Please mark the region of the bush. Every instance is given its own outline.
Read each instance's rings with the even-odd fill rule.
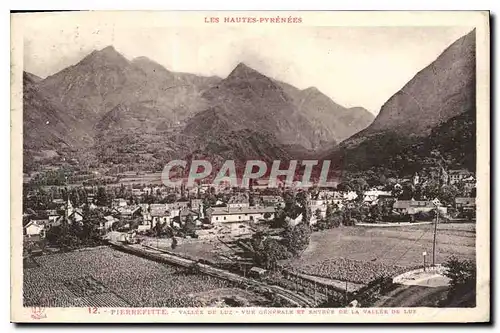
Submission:
[[[469,260],[461,261],[453,257],[448,259],[444,265],[447,269],[445,274],[450,280],[450,289],[447,296],[447,299],[442,302],[441,306],[464,307],[476,307],[476,264]]]

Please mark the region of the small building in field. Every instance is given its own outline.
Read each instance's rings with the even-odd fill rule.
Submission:
[[[259,267],[253,266],[249,271],[249,276],[253,278],[260,278],[264,277],[267,273],[267,270],[264,269]]]

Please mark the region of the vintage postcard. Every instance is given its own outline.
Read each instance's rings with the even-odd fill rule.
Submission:
[[[12,169],[11,180],[11,321],[41,323],[53,322],[360,323],[488,322],[490,318],[490,85],[490,37],[488,11],[438,12],[231,12],[91,11],[11,14],[11,105]]]

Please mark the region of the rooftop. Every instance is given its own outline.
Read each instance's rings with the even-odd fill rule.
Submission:
[[[244,214],[252,214],[265,213],[267,212],[272,213],[276,212],[274,207],[251,206],[249,207],[236,207],[232,208],[228,207],[214,207],[210,208],[211,214],[214,215],[223,215]]]

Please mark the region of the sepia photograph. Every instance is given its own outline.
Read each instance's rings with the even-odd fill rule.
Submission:
[[[12,121],[11,228],[12,322],[431,322],[490,321],[489,85],[489,12],[126,12],[11,13],[12,27]]]

